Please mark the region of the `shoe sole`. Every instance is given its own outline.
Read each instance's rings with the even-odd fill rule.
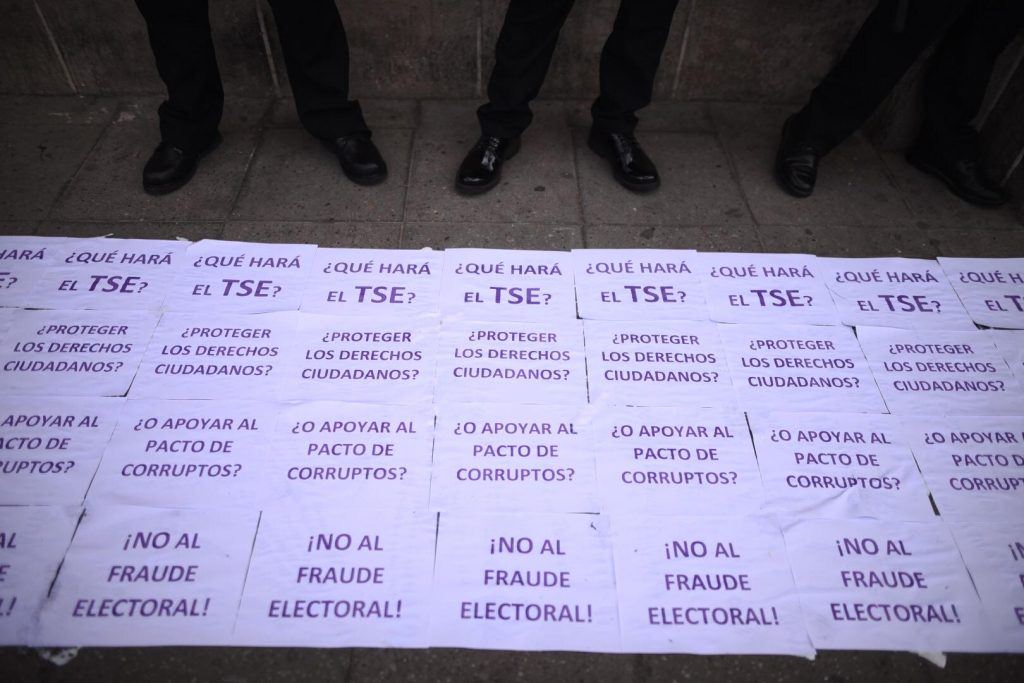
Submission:
[[[501,174],[500,170],[487,184],[481,185],[467,185],[459,183],[456,179],[455,188],[458,194],[465,196],[475,196],[483,194],[494,188],[500,182]],[[516,155],[520,148],[520,142],[517,140],[514,144],[509,146],[502,158],[503,162],[511,159]]]
[[[962,200],[976,206],[984,208],[997,208],[1006,204],[1008,199],[992,202],[980,201],[975,197],[968,196],[958,190],[958,189],[951,179],[937,167],[925,161],[908,150],[905,156],[906,161],[912,166],[918,170],[934,177],[942,181],[949,191]]]
[[[218,134],[212,143],[205,149],[199,153],[197,162],[190,173],[186,176],[173,182],[169,183],[150,185],[143,183],[144,192],[152,196],[162,196],[174,192],[190,182],[198,169],[199,161],[215,150],[220,144],[222,140],[222,136]]]
[[[619,166],[616,162],[616,155],[599,142],[596,142],[592,136],[588,136],[587,144],[590,149],[600,157],[608,161],[612,168],[613,176],[620,185],[629,190],[639,194],[644,194],[652,192],[656,190],[660,187],[660,179],[652,183],[636,183],[629,180],[624,174]]]
[[[792,116],[785,121],[773,168],[775,180],[786,193],[796,198],[802,199],[810,197],[813,192],[813,187],[810,191],[794,187],[788,183],[780,169],[781,165],[781,155],[783,144],[787,137],[792,123]]]
[[[352,182],[361,186],[370,186],[377,185],[383,182],[387,179],[388,174],[386,170],[381,173],[369,176],[364,176],[360,177],[351,175],[342,168],[344,175]]]

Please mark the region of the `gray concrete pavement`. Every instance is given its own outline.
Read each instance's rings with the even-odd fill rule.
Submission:
[[[223,130],[225,143],[204,162],[192,183],[173,195],[155,199],[141,192],[141,168],[158,138],[154,98],[0,97],[0,234],[139,237],[318,243],[327,246],[394,248],[480,247],[525,249],[616,248],[690,248],[726,251],[804,252],[848,256],[1024,256],[1024,211],[1021,204],[998,210],[980,210],[955,199],[939,182],[913,171],[897,153],[880,153],[859,135],[824,160],[819,191],[810,200],[793,200],[775,187],[769,168],[786,107],[750,104],[661,102],[644,113],[639,137],[663,170],[663,188],[649,197],[620,189],[585,144],[588,101],[542,101],[519,155],[508,164],[503,182],[488,195],[469,199],[455,195],[451,184],[457,164],[476,136],[475,101],[368,100],[363,107],[392,171],[385,185],[359,188],[346,180],[333,157],[300,130],[288,100],[229,98]],[[0,673],[8,681],[377,681],[832,681],[1011,681],[1022,677],[1024,657],[954,655],[944,670],[908,653],[820,653],[816,662],[780,657],[711,657],[502,652],[200,648],[87,649],[64,667],[53,666],[28,649],[0,648]]]

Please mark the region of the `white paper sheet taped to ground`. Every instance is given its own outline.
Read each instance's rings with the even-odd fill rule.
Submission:
[[[416,403],[430,400],[433,393],[439,317],[341,317],[299,313],[289,334],[288,343],[283,351],[289,365],[281,386],[282,397],[293,400],[336,400],[375,403]]]
[[[585,435],[592,411],[589,406],[483,404],[447,404],[439,406],[433,459],[430,507],[435,510],[510,512],[594,512],[598,510],[593,452]]]
[[[18,309],[8,308],[0,308],[0,344],[3,343],[12,323],[14,316]]]
[[[962,258],[938,257],[938,261],[974,322],[980,325],[997,328],[1024,329],[1024,258]]]
[[[857,519],[790,519],[782,524],[788,551],[802,606],[807,630],[816,649],[907,650],[921,652],[984,652],[992,640],[977,596],[948,529],[941,521],[921,522]]]
[[[41,627],[36,644],[44,646],[131,645],[230,645],[232,627],[240,597],[259,514],[256,510],[218,509],[215,515],[206,510],[179,510],[125,506],[88,506],[41,616]]]
[[[90,238],[69,240],[52,248],[53,262],[37,275],[38,284],[30,296],[30,307],[55,309],[160,310],[171,287],[185,263],[186,242],[166,240]]]
[[[548,323],[511,323],[451,321],[443,323],[439,342],[435,403],[456,403],[491,402],[537,404],[579,404],[587,402],[587,376],[585,360],[582,322],[574,319]]]
[[[265,481],[268,495],[277,500],[344,501],[353,508],[364,506],[384,506],[394,509],[426,509],[428,503],[434,420],[433,409],[429,402],[411,405],[364,404],[318,401],[280,406],[273,446]]]
[[[11,327],[0,346],[0,383],[9,393],[54,396],[122,396],[127,393],[153,333],[159,313],[144,311],[49,311],[21,310],[13,318]]]
[[[294,347],[294,331],[300,314],[289,312],[255,315],[238,315],[178,313],[165,313],[160,320],[131,390],[131,398],[218,399],[226,396],[274,400],[286,375],[285,350]]]
[[[116,424],[124,401],[119,398],[94,398],[87,401],[72,398],[19,396],[0,399],[0,505],[77,505],[82,502]]]
[[[904,442],[902,425],[895,416],[842,413],[803,413],[769,412],[748,414],[767,502],[765,509],[767,513],[816,518],[831,517],[864,517],[900,520],[928,520],[935,517],[910,447]]]
[[[81,511],[79,507],[0,507],[0,645],[23,645],[33,641],[40,609],[70,542]]]
[[[117,428],[106,450],[88,495],[88,503],[110,503],[167,507],[218,507],[226,503],[258,509],[267,496],[265,481],[277,406],[269,402],[224,400],[130,400],[125,405]]]
[[[1024,385],[1024,331],[1011,330],[992,330],[987,333],[994,343],[1000,354],[1008,364],[1011,370],[1023,387]]]
[[[992,519],[1024,519],[1024,416],[987,417],[944,416],[940,421],[931,416],[904,417],[905,438],[910,445],[938,508],[944,518],[962,521],[978,521]]]
[[[842,326],[782,325],[719,325],[718,330],[728,357],[733,387],[740,407],[754,409],[766,406],[785,406],[795,412],[824,411],[885,413],[885,406],[852,330]]]
[[[819,262],[823,277],[831,292],[843,323],[859,327],[864,325],[918,329],[938,329],[971,330],[975,327],[938,263],[932,260],[897,258],[821,258]]]
[[[569,252],[478,249],[449,249],[444,251],[444,270],[441,293],[441,314],[447,320],[528,321],[534,322],[571,320],[577,316],[572,264]]]
[[[588,382],[591,402],[621,405],[654,405],[734,406],[735,402],[728,365],[716,324],[707,322],[645,321],[617,322],[588,320],[583,323],[586,343]]]
[[[702,280],[696,271],[697,252],[692,250],[654,250],[646,249],[626,250],[578,249],[572,251],[578,309],[581,318],[611,320],[709,320]]]
[[[54,249],[68,241],[64,238],[25,236],[0,236],[0,307],[21,307],[28,306],[33,292],[38,285],[42,275],[54,262]]]
[[[304,312],[337,315],[371,315],[413,317],[438,313],[440,287],[442,275],[443,252],[428,250],[339,249],[321,247],[315,252],[301,307]]]
[[[234,644],[249,645],[320,647],[425,647],[427,640],[436,516],[420,511],[393,509],[374,510],[338,501],[328,504],[304,501],[263,511],[235,630]]]
[[[832,325],[839,324],[839,318],[823,279],[823,272],[816,257],[810,254],[699,253],[695,260],[707,293],[708,309],[712,320],[731,323],[778,323]]]
[[[1024,389],[995,347],[991,334],[977,330],[969,332],[941,330],[919,331],[888,328],[862,327],[857,330],[859,341],[890,412],[896,414],[957,415],[1024,415]]]
[[[605,518],[595,515],[513,513],[502,515],[455,516],[441,513],[437,546],[429,645],[486,649],[620,652],[610,541]]]
[[[786,654],[812,656],[814,652],[806,635],[782,536],[776,523],[765,517],[655,517],[615,514],[612,519],[616,582],[624,652],[727,654]]]
[[[1020,516],[998,519],[968,523],[953,523],[949,525],[968,570],[980,595],[983,607],[989,619],[993,636],[991,651],[1002,652],[1024,652],[1024,522]]]
[[[178,271],[178,276],[166,299],[166,309],[180,311],[201,311],[205,314],[221,313],[234,314],[299,310],[307,279],[312,271],[314,253],[318,247],[310,244],[281,244],[202,240],[190,245],[185,255],[185,266]]]
[[[597,465],[599,488],[604,509],[615,512],[657,515],[745,515],[757,512],[763,503],[761,479],[743,412],[716,409],[642,408],[608,407],[602,406],[594,418],[592,427],[587,434]]]

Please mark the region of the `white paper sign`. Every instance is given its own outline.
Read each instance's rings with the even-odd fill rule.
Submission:
[[[716,409],[640,408],[618,408],[602,407],[589,434],[597,465],[601,498],[607,511],[643,514],[744,515],[758,511],[764,499],[756,460],[743,414]]]
[[[1017,329],[1024,329],[1024,258],[993,259],[989,258],[961,258],[939,257],[938,261],[956,292],[975,323],[990,327]]]
[[[14,645],[25,646],[34,641],[39,611],[66,551],[81,512],[81,508],[65,507],[0,507],[0,645]]]
[[[70,240],[53,247],[53,263],[38,275],[39,284],[32,293],[31,306],[37,308],[72,309],[159,310],[178,273],[184,265],[188,243],[174,240],[118,239],[93,238]]]
[[[1024,415],[1024,390],[994,346],[992,336],[981,331],[968,332],[936,330],[922,332],[889,328],[861,327],[857,331],[859,341],[890,412],[897,414],[960,415]]]
[[[24,307],[29,305],[32,293],[39,285],[41,277],[54,263],[54,249],[68,241],[63,238],[24,236],[0,236],[0,307]]]
[[[840,326],[832,327],[800,325],[719,325],[719,332],[728,356],[732,382],[740,407],[755,409],[764,406],[785,406],[791,410],[801,412],[825,411],[885,413],[885,406],[851,329]]]
[[[11,327],[0,346],[0,382],[10,394],[85,396],[122,396],[127,393],[157,322],[158,313],[145,311],[47,311],[21,310],[14,316]]]
[[[974,325],[939,265],[931,260],[896,258],[822,258],[819,262],[843,323],[859,327],[865,325],[920,329],[973,330]]]
[[[735,402],[725,353],[715,324],[707,322],[633,322],[627,323],[589,320],[584,322],[590,402],[617,405],[655,405],[733,406]]]
[[[0,308],[0,343],[4,343],[5,337],[9,330],[17,309],[9,308]]]
[[[696,259],[707,293],[708,308],[712,320],[733,323],[750,323],[834,325],[840,321],[822,277],[817,256],[800,254],[713,253],[700,253]]]
[[[814,655],[804,628],[782,537],[777,524],[767,518],[659,517],[616,515],[612,518],[617,593],[624,652],[727,654],[771,654]]]
[[[183,313],[165,313],[158,325],[131,391],[132,398],[211,399],[238,397],[271,400],[276,399],[280,384],[286,379],[285,360],[286,350],[294,346],[294,331],[300,313],[280,313],[257,315],[199,315]]]
[[[354,508],[361,506],[384,506],[394,509],[426,509],[429,495],[431,455],[434,421],[432,408],[428,402],[415,405],[379,405],[322,401],[284,405],[278,417],[277,430],[266,476],[266,484],[273,498],[289,500],[331,501],[344,500]]]
[[[73,398],[23,396],[0,399],[0,505],[27,505],[81,504],[116,424],[124,401],[119,398],[92,398],[88,402]]]
[[[312,268],[315,245],[303,244],[253,243],[210,240],[203,240],[190,245],[185,255],[185,266],[178,271],[178,276],[166,300],[167,310],[201,311],[205,314],[218,313],[239,314],[297,310],[301,304],[304,289]]]
[[[989,619],[994,638],[990,651],[1003,652],[1024,652],[1024,522],[1019,515],[1013,518],[966,524],[958,523],[950,524],[950,528],[980,595],[982,604]]]
[[[110,503],[175,507],[214,507],[229,504],[257,508],[266,497],[265,484],[269,445],[273,435],[276,412],[276,404],[252,401],[209,400],[130,400],[125,405],[120,421],[89,491],[88,503]]]
[[[619,652],[619,643],[610,542],[604,518],[594,515],[516,513],[505,515],[441,515],[435,565],[430,642],[432,646],[511,650],[561,650],[599,652]]]
[[[469,511],[597,512],[594,458],[585,436],[590,411],[589,407],[494,404],[446,404],[439,407],[434,451],[430,509]]]
[[[441,294],[441,313],[446,320],[528,321],[534,322],[571,320],[575,318],[576,308],[572,263],[568,252],[476,249],[449,249],[444,252],[444,271]]]
[[[1020,383],[1024,387],[1024,331],[994,330],[988,332],[989,338],[993,340],[998,351],[1005,360]]]
[[[937,421],[934,417],[904,418],[906,438],[911,447],[940,512],[946,518],[961,521],[978,521],[994,519],[1024,519],[1024,416],[1006,417],[974,417],[946,416]]]
[[[178,510],[121,506],[90,506],[73,540],[50,597],[42,611],[39,646],[134,645],[230,645],[231,630],[241,594],[259,512],[224,508],[216,510]]]
[[[935,517],[910,447],[904,442],[901,423],[894,416],[838,413],[773,413],[748,415],[767,498],[766,512],[806,517],[864,517],[899,520],[928,520]]]
[[[857,519],[787,520],[783,530],[808,632],[815,647],[823,649],[907,650],[917,652],[974,652],[987,650],[990,635],[979,601],[950,534],[944,523]]]
[[[235,644],[253,645],[319,647],[421,647],[426,646],[436,515],[403,510],[366,510],[338,500],[332,504],[291,503],[286,507],[269,509],[263,513],[235,629]]]
[[[652,250],[648,249],[626,250],[579,249],[571,251],[575,277],[577,302],[581,318],[611,320],[708,320],[708,314],[702,281],[696,270],[697,252],[692,250]]]
[[[439,326],[438,317],[359,317],[353,318],[300,314],[289,334],[285,352],[289,365],[281,390],[283,398],[295,400],[323,399],[371,403],[417,403],[430,400],[432,396]]]
[[[494,402],[555,405],[587,403],[587,383],[582,324],[578,321],[564,321],[557,323],[543,323],[445,322],[442,327],[438,351],[437,376],[435,394],[437,403],[472,402]]]
[[[345,249],[320,248],[314,253],[313,265],[300,308],[305,312],[338,315],[366,315],[390,317],[412,317],[438,314],[440,286],[442,274],[443,252],[427,250],[412,251],[407,250]]]

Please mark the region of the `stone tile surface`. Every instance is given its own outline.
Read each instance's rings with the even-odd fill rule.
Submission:
[[[0,99],[0,190],[0,219],[39,219],[45,217],[58,197],[92,150],[116,108],[116,101],[106,98],[44,97],[40,98],[6,97]]]
[[[733,179],[725,156],[716,138],[711,134],[651,133],[643,136],[642,143],[658,167],[661,178],[661,188],[649,194],[637,194],[623,188],[614,180],[609,162],[597,156],[587,147],[585,131],[577,130],[575,138],[585,221],[627,224],[712,225],[742,225],[752,223],[751,218],[737,184]]]
[[[883,152],[882,156],[887,169],[904,197],[915,219],[935,228],[963,228],[976,227],[980,228],[1022,230],[1024,225],[1014,213],[1012,205],[993,209],[976,207],[954,196],[940,180],[918,170],[906,162],[901,152]]]
[[[257,127],[267,103],[263,100],[229,99],[220,129],[223,136],[222,144],[202,161],[194,177],[185,187],[171,194],[154,197],[143,192],[141,177],[143,167],[159,140],[159,131],[155,121],[155,107],[144,106],[155,101],[136,102],[121,110],[91,153],[51,214],[52,218],[74,220],[213,220],[225,218],[231,210],[253,153],[258,133]]]
[[[501,182],[487,194],[466,198],[455,192],[454,181],[459,164],[480,135],[475,113],[478,102],[434,102],[424,101],[421,109],[422,123],[416,134],[406,216],[409,221],[509,222],[579,223],[581,219],[572,143],[564,105],[557,103],[541,103],[535,108],[535,121],[524,135],[519,153],[503,165]]]
[[[222,239],[229,240],[251,242],[314,244],[325,247],[366,248],[391,249],[398,248],[402,227],[400,223],[332,222],[266,222],[230,221],[225,227]]]
[[[416,128],[418,120],[419,103],[416,99],[387,99],[369,98],[360,100],[360,106],[367,124],[373,130],[388,128]],[[290,96],[274,100],[268,119],[267,125],[296,128],[301,126],[293,100]]]
[[[132,222],[63,222],[47,221],[39,225],[38,235],[72,237],[90,237],[109,236],[119,238],[132,238],[170,240],[182,238],[192,241],[204,239],[222,239],[223,224],[218,222],[148,222],[144,223]]]
[[[525,225],[507,224],[451,223],[411,223],[405,225],[401,244],[402,248],[417,249],[427,247],[435,249],[460,248],[524,249],[535,250],[569,250],[583,245],[579,226],[564,226],[531,224]]]
[[[394,221],[402,219],[405,194],[411,131],[395,129],[379,131],[373,138],[388,165],[389,176],[382,184],[368,187],[357,185],[345,177],[335,156],[303,130],[283,128],[265,130],[231,217],[239,219],[288,221],[327,220],[354,221]]]
[[[765,253],[808,253],[821,256],[852,257],[870,257],[893,256],[932,258],[938,255],[935,243],[925,231],[914,225],[907,225],[894,228],[885,228],[854,226],[822,227],[798,226],[759,226],[758,231]]]
[[[904,199],[888,174],[877,151],[859,134],[846,141],[821,161],[816,189],[811,198],[799,199],[789,196],[777,185],[773,173],[774,159],[783,123],[792,108],[763,105],[736,104],[715,104],[711,110],[720,137],[736,170],[744,195],[757,222],[772,225],[898,225],[908,223],[912,217]]]
[[[762,248],[754,227],[746,225],[708,226],[690,226],[684,227],[657,225],[608,225],[597,224],[584,226],[586,248],[623,249],[695,249],[708,251],[761,252]]]
[[[45,27],[37,12],[34,0],[7,0],[3,7],[3,19],[0,23],[0,93],[58,94],[71,93],[72,89],[47,35]]]
[[[22,221],[0,221],[0,235],[30,235],[35,234],[37,227],[36,222]]]
[[[978,257],[1024,257],[1024,231],[1012,231],[985,229],[937,229],[928,231],[930,238],[936,241],[939,254],[943,256]]]

